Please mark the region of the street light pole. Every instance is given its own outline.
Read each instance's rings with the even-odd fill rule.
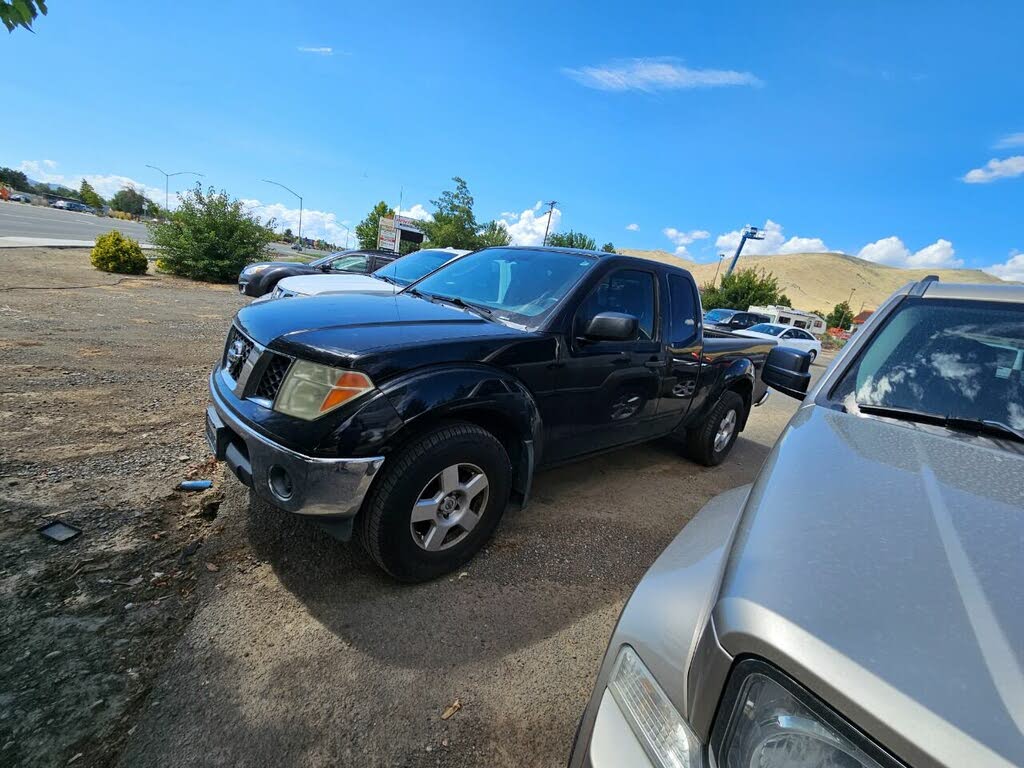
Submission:
[[[853,294],[856,290],[855,286],[854,288],[851,288],[850,296],[848,298],[847,303],[848,307],[852,299]]]
[[[295,191],[280,183],[272,180],[263,179],[262,181],[278,186],[284,189],[297,197],[300,205],[299,214],[298,234],[299,246],[302,247],[302,223],[303,201],[302,196],[295,192]]]
[[[552,200],[547,203],[549,208],[546,227],[543,242],[542,240],[542,245],[546,245],[546,243],[549,232],[552,214],[557,201]]]
[[[339,222],[339,226],[343,227],[345,229],[346,233],[345,249],[348,250],[349,248],[349,242],[351,233],[349,227],[344,224]]]
[[[169,210],[169,177],[185,174],[190,174],[202,177],[205,175],[201,173],[190,171],[181,171],[170,173],[165,172],[161,168],[147,164],[146,167],[156,170],[165,176],[165,211]]]

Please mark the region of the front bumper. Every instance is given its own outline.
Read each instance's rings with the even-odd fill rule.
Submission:
[[[217,460],[225,461],[240,481],[269,503],[288,512],[331,520],[351,520],[360,509],[374,477],[382,465],[385,457],[345,458],[321,458],[306,456],[278,444],[253,430],[236,417],[211,386],[212,403],[206,410],[206,438]]]

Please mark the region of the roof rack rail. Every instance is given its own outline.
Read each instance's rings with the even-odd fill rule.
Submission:
[[[932,274],[934,275],[928,275],[923,278],[914,285],[909,294],[911,296],[922,296],[925,292],[931,283],[939,281],[939,276]]]

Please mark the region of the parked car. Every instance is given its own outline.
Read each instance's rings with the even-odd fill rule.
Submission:
[[[820,340],[807,331],[785,325],[766,323],[760,323],[743,330],[734,331],[739,335],[757,338],[777,339],[780,346],[788,347],[809,353],[812,362],[820,355],[822,347]]]
[[[766,367],[765,380],[803,401],[752,484],[720,495],[707,504],[660,556],[632,594],[615,628],[569,762],[573,766],[844,766],[852,768],[1024,766],[1022,715],[1024,627],[1024,286],[954,285],[928,278],[897,291],[848,344],[807,396],[799,353],[776,347]]]
[[[735,331],[745,329],[757,324],[770,321],[767,316],[755,313],[729,309],[712,309],[705,314],[704,318],[706,330]]]
[[[391,295],[455,258],[469,253],[469,251],[450,248],[437,249],[421,249],[384,265],[369,275],[347,274],[316,274],[287,277],[279,281],[272,292],[259,298],[254,301],[333,293],[375,293]]]
[[[261,262],[248,265],[241,272],[238,279],[238,289],[240,293],[254,297],[261,296],[272,291],[278,281],[288,276],[333,273],[367,274],[376,270],[398,257],[390,251],[366,250],[350,250],[333,253],[309,263],[291,262]]]
[[[13,202],[31,203],[31,196],[23,193],[15,193],[10,196],[9,200]]]
[[[393,296],[354,294],[252,304],[239,311],[229,332],[222,361],[211,374],[206,433],[214,454],[262,499],[284,510],[324,520],[338,538],[349,539],[354,527],[373,560],[398,580],[419,581],[447,573],[469,559],[491,536],[510,499],[527,502],[535,470],[617,447],[670,435],[680,438],[692,459],[709,466],[725,460],[753,407],[768,397],[759,373],[775,342],[739,338],[703,339],[697,286],[687,271],[646,260],[571,249],[494,247],[462,256]]]

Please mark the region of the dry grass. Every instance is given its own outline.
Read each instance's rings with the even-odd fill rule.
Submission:
[[[877,308],[892,292],[906,283],[919,279],[929,274],[937,274],[942,281],[970,283],[1000,283],[1000,279],[979,270],[967,269],[903,269],[883,265],[838,253],[821,254],[795,254],[780,256],[742,256],[738,265],[770,271],[776,276],[782,289],[791,299],[795,307],[801,309],[830,311],[835,304],[848,299],[851,289],[855,289],[851,303],[854,311]],[[676,257],[664,251],[644,251],[623,249],[622,253],[680,266],[691,271],[699,284],[711,281],[715,274],[716,263],[700,264]]]

